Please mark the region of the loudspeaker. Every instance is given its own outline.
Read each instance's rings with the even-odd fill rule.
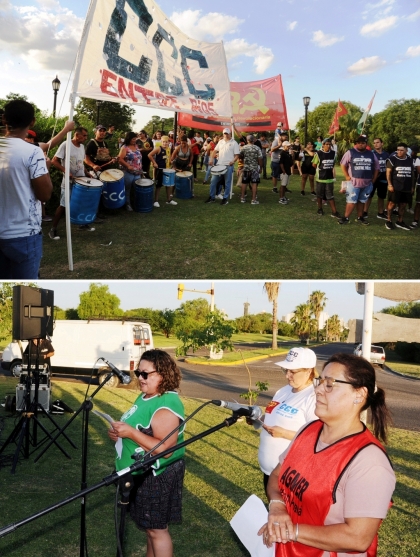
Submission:
[[[13,286],[13,317],[12,334],[14,340],[28,340],[36,338],[45,338],[53,335],[54,292],[49,290],[19,285]]]
[[[50,387],[45,385],[40,385],[38,391],[38,403],[43,407],[46,412],[49,412],[50,408]],[[19,384],[16,387],[16,411],[23,411],[25,408],[26,386],[27,385]],[[35,385],[31,385],[30,402],[32,403],[35,397]]]

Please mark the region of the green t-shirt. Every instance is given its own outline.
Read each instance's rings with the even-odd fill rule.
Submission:
[[[335,178],[329,179],[319,179],[319,165],[321,161],[320,160],[317,152],[316,152],[312,160],[312,164],[314,165],[316,164],[317,165],[316,170],[315,180],[321,183],[332,183],[336,181]]]
[[[143,394],[138,397],[131,408],[122,415],[121,420],[131,426],[143,433],[153,436],[153,432],[151,426],[152,419],[155,413],[161,409],[168,409],[176,415],[182,420],[184,419],[184,408],[177,392],[170,391],[160,395],[156,395],[150,398],[145,399]],[[117,453],[115,465],[118,472],[132,465],[135,461],[130,457],[136,452],[141,454],[145,452],[136,442],[128,438],[123,438],[121,458],[119,458]],[[159,474],[170,464],[182,458],[185,452],[185,448],[181,448],[172,453],[170,457],[158,459],[152,466],[154,476]],[[177,444],[183,441],[184,426],[183,425],[178,434]],[[137,474],[142,472],[134,472]]]

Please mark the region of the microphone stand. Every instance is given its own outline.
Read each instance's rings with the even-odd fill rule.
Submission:
[[[149,468],[155,461],[171,453],[211,434],[219,430],[232,425],[244,414],[241,410],[233,412],[232,416],[226,419],[221,423],[189,439],[167,449],[156,455],[150,455],[142,460],[139,460],[130,466],[118,472],[115,472],[106,477],[100,482],[90,487],[81,488],[82,490],[18,522],[10,524],[0,529],[0,538],[4,537],[21,527],[39,518],[80,498],[84,501],[85,496],[103,487],[108,486],[119,481],[119,479],[124,477],[129,474]],[[84,549],[85,538],[83,538],[83,546],[81,537],[80,550]],[[84,504],[82,504],[82,509],[84,513]],[[119,534],[121,541],[121,528]],[[85,535],[85,530],[82,534]]]
[[[84,401],[79,408],[61,429],[51,441],[37,457],[34,461],[36,463],[61,434],[65,435],[64,432],[67,428],[76,418],[83,411],[82,430],[82,458],[81,481],[81,491],[79,496],[82,498],[81,503],[80,530],[80,556],[83,557],[85,555],[86,543],[86,501],[84,494],[91,492],[87,489],[87,465],[88,443],[88,436],[89,416],[93,406],[92,400],[97,393],[101,390],[114,374],[114,372],[110,372],[103,382],[99,385],[89,398]],[[74,448],[78,448],[77,447],[71,442]],[[60,508],[55,505],[54,508]]]

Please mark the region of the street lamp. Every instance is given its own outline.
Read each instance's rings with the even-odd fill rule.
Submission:
[[[303,97],[303,102],[305,109],[305,126],[304,143],[306,147],[307,141],[307,136],[308,116],[308,109],[310,102],[310,97],[306,96],[307,97]]]
[[[99,123],[100,109],[102,102],[103,101],[98,100],[96,101],[97,109],[96,124],[98,127]]]
[[[56,108],[57,94],[60,88],[61,83],[57,75],[56,77],[52,82],[52,86],[54,94],[53,114],[54,118],[56,113]]]

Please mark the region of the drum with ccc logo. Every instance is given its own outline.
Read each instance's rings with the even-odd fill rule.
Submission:
[[[80,225],[89,224],[95,220],[100,200],[103,185],[101,181],[96,179],[84,177],[76,177],[71,191],[70,208],[70,219],[71,223]]]
[[[106,208],[111,209],[116,209],[122,207],[126,203],[124,179],[124,174],[121,170],[115,169],[109,169],[102,172],[99,176],[100,179],[103,183],[103,203]]]

